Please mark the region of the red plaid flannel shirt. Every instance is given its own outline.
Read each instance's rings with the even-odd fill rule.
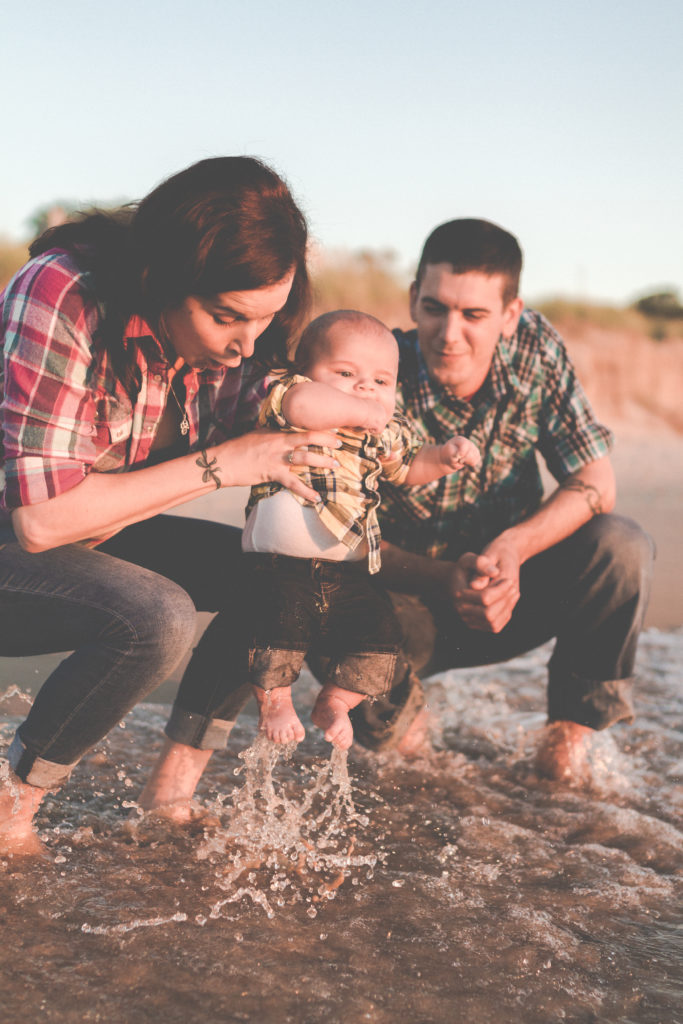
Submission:
[[[167,400],[170,367],[158,339],[145,321],[134,315],[126,326],[122,344],[133,347],[143,383],[134,405],[115,378],[108,354],[92,343],[104,312],[94,292],[90,275],[80,269],[71,254],[52,250],[33,260],[18,272],[0,297],[0,337],[3,359],[0,374],[0,458],[5,480],[0,480],[0,521],[6,521],[12,508],[43,502],[77,485],[90,472],[119,472],[146,462]],[[255,425],[265,388],[245,364],[235,369],[197,372],[190,370],[185,377],[190,450],[196,450],[244,432]]]

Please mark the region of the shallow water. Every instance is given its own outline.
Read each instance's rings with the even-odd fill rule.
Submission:
[[[683,633],[647,632],[640,645],[638,723],[596,736],[588,791],[536,781],[531,768],[535,733],[542,727],[545,649],[502,666],[444,674],[429,681],[429,700],[439,727],[434,729],[435,754],[408,765],[393,755],[373,756],[356,749],[330,763],[328,747],[313,728],[288,760],[255,741],[255,719],[247,715],[236,728],[230,751],[215,756],[197,794],[203,816],[184,829],[136,815],[134,801],[159,745],[166,709],[143,704],[78,767],[67,790],[46,800],[38,821],[52,863],[0,870],[0,908],[6,939],[0,955],[0,1021],[201,1021],[315,1024],[319,1022],[548,1024],[555,1021],[683,1024],[683,695],[680,688]],[[5,697],[0,739],[8,743],[23,700],[17,693]],[[305,722],[316,688],[307,680],[296,695]]]

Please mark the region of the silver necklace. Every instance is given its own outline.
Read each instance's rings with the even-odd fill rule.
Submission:
[[[181,435],[185,436],[189,432],[190,424],[186,409],[181,405],[175,392],[171,381],[169,379],[169,388],[170,392],[173,397],[181,416],[179,427]]]

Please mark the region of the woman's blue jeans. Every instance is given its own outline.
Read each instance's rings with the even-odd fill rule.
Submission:
[[[21,550],[10,527],[0,527],[0,656],[12,657],[71,651],[41,687],[26,721],[18,729],[7,756],[17,776],[35,787],[54,788],[64,781],[80,758],[141,700],[168,677],[194,642],[198,611],[218,612],[195,650],[178,693],[189,695],[184,707],[174,707],[177,737],[202,747],[222,746],[230,724],[216,717],[231,651],[240,637],[239,598],[240,531],[224,525],[182,517],[159,516],[126,529],[95,549],[72,544],[34,555]]]

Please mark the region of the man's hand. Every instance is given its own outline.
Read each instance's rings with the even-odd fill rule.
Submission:
[[[480,555],[465,553],[453,566],[450,584],[451,595],[454,606],[461,618],[470,628],[499,633],[508,623],[520,595],[519,587],[520,557],[514,545],[502,535],[489,544]]]

